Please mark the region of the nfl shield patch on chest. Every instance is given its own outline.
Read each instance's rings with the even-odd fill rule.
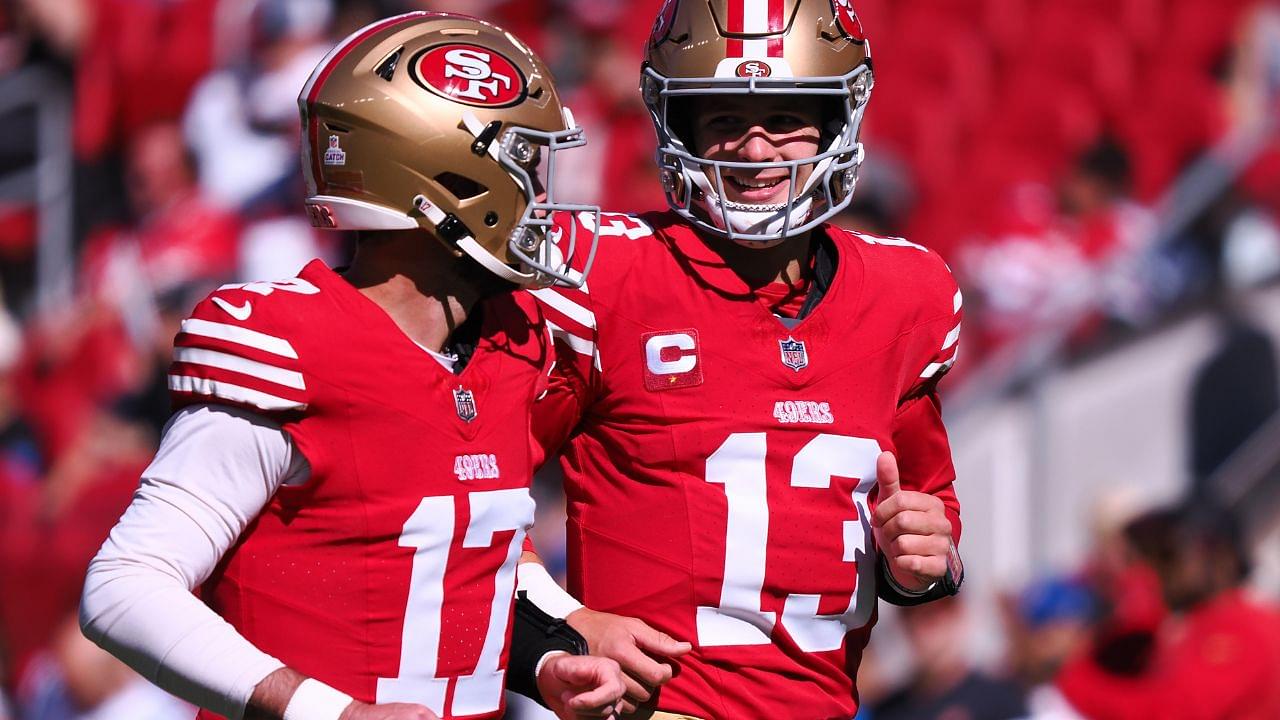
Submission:
[[[802,341],[798,341],[791,337],[779,341],[781,360],[784,365],[798,372],[808,366],[808,358],[805,343]]]
[[[455,401],[455,406],[458,417],[465,422],[472,422],[477,416],[477,409],[475,399],[471,390],[460,386],[452,391]]]

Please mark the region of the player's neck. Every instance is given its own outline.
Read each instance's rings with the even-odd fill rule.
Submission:
[[[807,233],[767,248],[755,248],[745,247],[727,239],[703,236],[708,246],[724,259],[727,265],[735,271],[750,288],[757,289],[771,283],[784,282],[793,285],[800,284],[802,276],[807,273],[810,266],[811,234]]]
[[[468,259],[456,257],[435,240],[423,234],[397,235],[362,240],[350,267],[344,273],[344,277],[363,294],[384,310],[408,337],[424,347],[440,352],[455,329],[463,324],[478,302],[493,292],[480,271],[473,269]]]

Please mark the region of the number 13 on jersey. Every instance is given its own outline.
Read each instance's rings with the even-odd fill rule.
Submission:
[[[867,495],[876,482],[876,461],[881,449],[875,440],[830,434],[818,434],[793,457],[789,487],[817,492],[830,491],[832,477],[858,479],[852,498],[857,515],[830,529],[842,537],[842,562],[856,564],[855,584],[845,611],[830,615],[818,614],[819,595],[787,594],[779,620],[778,613],[762,609],[770,519],[766,474],[767,433],[734,433],[706,460],[706,482],[723,485],[727,501],[724,578],[718,605],[697,607],[697,640],[703,647],[770,644],[773,628],[780,623],[802,651],[819,652],[839,649],[846,633],[867,623],[875,602],[874,577],[875,565]]]

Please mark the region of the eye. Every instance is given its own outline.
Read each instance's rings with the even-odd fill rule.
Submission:
[[[810,118],[804,115],[793,113],[774,113],[767,118],[767,127],[770,132],[783,133],[793,132],[807,127],[814,126],[815,122]]]
[[[742,127],[744,123],[743,117],[731,114],[717,114],[707,117],[704,121],[704,126],[713,131],[720,133],[730,132]]]

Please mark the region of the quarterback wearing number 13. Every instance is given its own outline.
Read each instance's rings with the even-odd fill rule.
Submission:
[[[945,262],[921,244],[838,229],[829,221],[848,205],[864,155],[858,131],[874,86],[869,45],[848,0],[666,0],[647,45],[639,83],[658,136],[658,171],[670,209],[650,214],[562,215],[565,230],[598,231],[600,240],[589,284],[535,290],[555,337],[558,356],[549,393],[535,405],[534,429],[548,457],[561,452],[568,511],[568,595],[551,586],[531,551],[520,568],[520,588],[587,637],[593,651],[618,660],[627,676],[627,708],[642,717],[713,720],[850,718],[859,710],[855,674],[876,615],[876,597],[901,605],[924,602],[956,592],[963,573],[956,548],[961,528],[951,457],[936,388],[956,360],[963,302]]]

